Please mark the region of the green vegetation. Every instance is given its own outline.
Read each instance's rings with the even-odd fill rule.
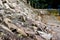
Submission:
[[[60,5],[59,7],[60,3],[59,0],[55,1],[57,0],[27,0],[30,1],[30,4],[33,8],[40,9],[52,8],[56,8],[60,7]],[[28,3],[29,3],[29,2],[28,1]]]
[[[58,16],[59,14],[59,10],[48,10],[52,16],[53,15]]]
[[[30,5],[35,8],[39,9],[40,8],[47,8],[48,6],[48,4],[47,3],[51,1],[43,0],[28,0],[30,1]]]

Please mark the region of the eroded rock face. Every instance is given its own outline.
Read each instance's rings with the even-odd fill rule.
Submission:
[[[0,0],[0,5],[1,5],[1,7],[0,8],[2,9],[0,10],[0,27],[1,29],[0,30],[1,31],[1,34],[0,35],[1,37],[0,37],[1,40],[34,40],[34,38],[32,38],[29,35],[33,36],[32,35],[35,35],[35,32],[33,32],[32,26],[31,27],[29,27],[33,23],[29,22],[29,20],[36,20],[34,19],[36,17],[37,14],[33,14],[34,13],[33,10],[31,8],[27,7],[27,5],[24,4],[24,3],[18,0],[2,0],[2,1]],[[30,31],[31,33],[29,33]],[[19,2],[18,1],[19,1]],[[17,3],[18,2],[18,3]],[[2,8],[1,7],[2,7]]]
[[[57,31],[60,29],[56,27],[58,26],[59,27],[60,27],[58,23],[58,25],[56,24],[55,24],[51,25],[53,24],[48,22],[50,21],[46,20],[49,16],[48,15],[46,19],[45,16],[46,18],[46,15],[42,17],[41,18],[41,13],[43,15],[47,13],[47,11],[41,10],[38,11],[33,9],[27,5],[25,4],[24,3],[22,0],[0,0],[0,7],[1,5],[0,10],[0,40],[51,40],[49,39],[55,40],[59,40],[60,36],[59,37],[60,32],[59,34],[60,31]],[[57,35],[53,35],[55,31],[56,34],[57,32]],[[47,22],[44,21],[45,19],[46,21]],[[24,1],[25,1],[26,0],[24,0]],[[43,13],[43,11],[44,11],[44,12]],[[52,19],[53,19],[53,18],[52,17]],[[57,29],[56,30],[56,28],[57,28]],[[39,31],[41,32],[38,32]],[[50,36],[47,36],[48,35]],[[49,38],[48,39],[48,37],[49,37]],[[56,38],[55,39],[55,37],[56,37]]]

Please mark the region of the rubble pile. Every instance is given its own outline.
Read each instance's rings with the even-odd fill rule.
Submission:
[[[41,14],[44,14],[43,11],[40,10],[41,12],[38,12],[38,11],[34,10],[23,2],[22,0],[0,0],[0,40],[60,40],[60,36],[59,35],[60,33],[59,33],[60,31],[59,31],[60,30],[59,27],[60,27],[60,25],[57,24],[49,24],[46,22],[46,23],[42,22],[42,20],[44,20],[43,17],[41,17]],[[42,12],[42,13],[41,13]]]

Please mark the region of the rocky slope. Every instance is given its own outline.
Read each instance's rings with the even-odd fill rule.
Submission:
[[[60,28],[60,25],[58,23],[55,23],[55,21],[54,22],[51,21],[53,20],[53,17],[50,16],[49,15],[45,15],[46,13],[48,13],[47,11],[44,10],[40,10],[38,11],[34,9],[29,5],[25,3],[24,3],[24,1],[21,0],[0,0],[0,40],[60,40],[60,37],[59,34],[60,34],[60,31],[59,31],[60,29],[59,28]],[[51,19],[52,18],[52,20],[49,21],[49,19]],[[48,20],[47,20],[48,19]],[[50,23],[51,22],[51,23]],[[52,24],[53,23],[53,24]]]

